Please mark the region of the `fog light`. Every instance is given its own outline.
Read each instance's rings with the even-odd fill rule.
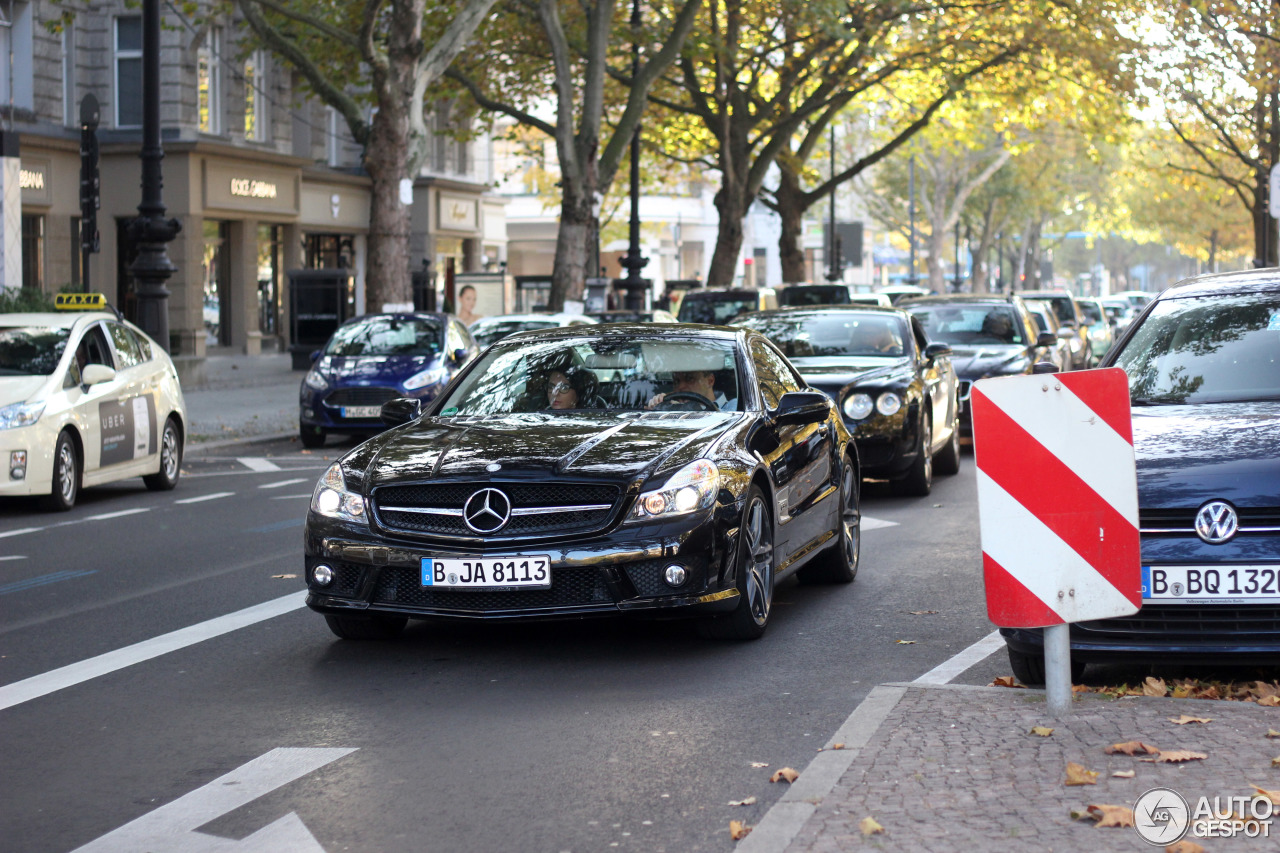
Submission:
[[[334,576],[332,568],[327,565],[322,564],[316,566],[313,570],[313,577],[314,583],[320,586],[327,586],[332,583]]]
[[[315,417],[315,413],[314,409],[308,407],[303,409],[303,414],[305,418],[312,419]]]
[[[24,449],[17,451],[11,451],[10,458],[10,478],[13,480],[22,480],[25,478],[27,463],[27,453]]]
[[[664,572],[664,579],[667,584],[672,587],[678,587],[683,585],[687,578],[687,574],[686,570],[682,565],[674,564],[667,567]]]

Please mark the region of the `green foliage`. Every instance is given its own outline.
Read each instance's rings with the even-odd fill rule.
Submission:
[[[38,313],[51,312],[55,310],[54,302],[52,296],[36,288],[19,287],[6,289],[0,292],[0,314],[15,313]]]

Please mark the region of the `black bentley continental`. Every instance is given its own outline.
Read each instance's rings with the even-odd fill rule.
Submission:
[[[690,325],[617,324],[520,333],[494,344],[429,404],[405,397],[384,403],[382,416],[393,428],[351,450],[325,472],[315,488],[305,530],[307,602],[344,639],[391,639],[413,618],[558,619],[628,614],[656,617],[694,617],[704,637],[751,640],[766,631],[776,582],[796,572],[806,582],[852,582],[859,563],[859,473],[856,449],[832,400],[809,387],[773,344],[755,331]]]

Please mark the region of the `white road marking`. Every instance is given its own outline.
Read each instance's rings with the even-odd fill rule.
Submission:
[[[280,467],[273,462],[265,458],[247,457],[239,457],[236,461],[256,472],[277,472],[281,470]]]
[[[305,607],[306,590],[282,597],[135,644],[0,687],[0,711],[115,671]]]
[[[983,638],[923,675],[913,681],[918,684],[947,684],[968,669],[1004,647],[1004,640],[997,629]]]
[[[350,748],[277,748],[245,764],[225,775],[77,849],[74,853],[122,853],[126,851],[201,853],[267,853],[284,850],[299,853],[324,853],[323,849],[297,815],[292,812],[239,841],[199,833],[196,829],[357,750]]]
[[[860,521],[860,530],[864,531],[885,528],[899,525],[900,523],[871,517],[863,515]]]
[[[175,504],[190,504],[232,496],[236,493],[233,492],[217,492],[206,495],[174,501]]]
[[[290,485],[294,485],[299,483],[308,482],[307,478],[297,478],[284,481],[258,485],[258,488],[263,489],[272,489]]]
[[[305,494],[300,494],[283,496],[274,496],[270,499],[277,500],[290,500],[309,499],[313,496],[310,492]]]
[[[4,556],[0,556],[0,561],[9,561],[16,560],[27,559],[27,557],[22,555],[8,555]]]
[[[0,532],[0,538],[5,538],[34,532],[38,532],[44,529],[43,527],[31,527],[27,528],[22,528],[10,531]]]
[[[83,521],[94,520],[107,520],[137,514],[149,512],[151,508],[145,507],[141,507],[132,509],[94,515],[86,517]]]

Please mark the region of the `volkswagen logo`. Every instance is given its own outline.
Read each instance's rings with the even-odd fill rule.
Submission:
[[[1208,544],[1222,544],[1233,538],[1238,530],[1238,521],[1235,509],[1225,501],[1215,500],[1207,503],[1200,508],[1196,516],[1195,527],[1198,536]]]
[[[467,500],[463,509],[463,519],[468,528],[477,533],[485,534],[497,532],[507,524],[511,515],[511,500],[502,492],[494,488],[486,488],[474,492]]]

